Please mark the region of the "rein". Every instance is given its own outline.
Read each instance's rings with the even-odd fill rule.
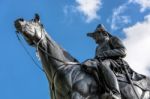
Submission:
[[[55,77],[57,73],[58,72],[67,65],[80,65],[80,63],[74,62],[66,62],[55,57],[54,57],[44,49],[43,48],[39,46],[42,41],[45,37],[45,34],[44,36],[42,35],[46,33],[42,32],[44,31],[42,24],[41,27],[41,35],[40,40],[36,43],[37,42],[32,42],[38,47],[36,49],[38,53],[39,51],[39,49],[49,56],[50,58],[59,62],[64,63],[62,64],[61,64],[59,68],[56,70],[52,76],[52,89],[54,96],[55,99],[56,99],[55,91],[54,80]],[[34,59],[25,46],[20,38],[19,34],[18,36],[19,32],[17,30],[16,35],[18,39],[18,40],[27,54],[31,59],[36,66],[43,72],[45,72],[43,68],[39,67],[41,66],[39,65],[38,64]],[[51,43],[49,40],[47,41]]]
[[[49,54],[51,53],[49,53],[41,47],[39,45],[41,42],[45,37],[45,35],[43,39],[43,26],[41,26],[41,35],[42,33],[40,40],[39,39],[38,43],[34,43],[36,42],[33,43],[37,46],[36,50],[38,51],[40,49],[41,50],[50,57],[50,58],[62,63],[64,64],[62,65],[76,65],[81,63],[71,62],[66,62],[57,58],[56,58],[51,55]],[[44,71],[40,66],[39,64],[38,66],[38,64],[34,59],[25,46],[20,38],[21,37],[17,34],[19,34],[17,30],[16,35],[18,39],[18,40],[24,49],[27,54],[31,59],[36,66],[42,71],[44,72]],[[21,34],[21,33],[20,32],[20,34]],[[50,41],[50,43],[51,43],[51,42]]]
[[[18,39],[18,40],[25,51],[26,53],[33,62],[35,65],[36,66],[43,72],[45,71],[40,67],[40,66],[35,60],[27,49],[20,38],[20,37],[16,31],[16,35]]]
[[[43,26],[41,26],[41,37],[37,44],[35,42],[35,44],[37,47],[37,51],[40,49],[41,50],[51,58],[59,62],[64,63],[61,65],[74,65],[79,64],[81,63],[73,62],[66,62],[57,58],[53,56],[41,47],[39,45],[42,41],[45,37],[45,34],[44,36],[42,35],[46,33],[42,32],[44,31]],[[51,43],[48,39],[47,41],[50,43]],[[44,38],[42,38],[43,36]],[[59,69],[59,68],[58,67],[58,69]]]

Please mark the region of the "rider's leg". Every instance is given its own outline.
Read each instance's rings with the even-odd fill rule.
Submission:
[[[109,60],[105,60],[101,62],[98,67],[100,72],[100,74],[102,74],[104,80],[106,84],[106,85],[114,95],[120,96],[120,92],[118,83],[117,79],[115,75],[111,69],[111,67],[110,69],[111,64]]]

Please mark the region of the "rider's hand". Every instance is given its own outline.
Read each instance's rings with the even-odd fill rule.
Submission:
[[[82,63],[82,65],[83,67],[88,68],[96,68],[97,66],[97,61],[94,59],[89,59],[85,61]]]
[[[96,59],[101,60],[101,61],[106,59],[103,55],[99,55],[95,57]]]

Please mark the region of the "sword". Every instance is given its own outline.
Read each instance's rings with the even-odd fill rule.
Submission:
[[[127,67],[123,60],[121,58],[123,65],[124,69],[126,73],[127,78],[129,82],[130,83],[133,90],[137,98],[138,99],[140,99],[140,97],[139,97],[137,92],[131,79],[130,78],[129,71],[128,73]]]

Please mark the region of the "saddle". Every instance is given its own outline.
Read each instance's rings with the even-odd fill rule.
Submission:
[[[150,91],[150,78],[147,77],[143,75],[139,74],[132,70],[128,69],[131,71],[132,71],[132,75],[130,75],[131,79],[132,80],[134,85],[140,88],[145,91]],[[98,76],[97,69],[97,62],[93,59],[94,60],[89,59],[91,60],[86,60],[86,61],[82,63],[82,67],[84,70],[85,71],[93,75],[94,75],[94,76],[97,80],[97,81],[101,82],[98,80],[100,80]],[[124,74],[126,73],[114,72],[119,82],[124,82],[130,84],[126,75]]]
[[[135,78],[131,78],[131,79],[133,82],[134,86],[136,86],[140,88],[144,91],[150,91],[150,78],[149,78],[145,76],[143,77],[142,77],[139,79]],[[117,74],[116,76],[119,82],[124,82],[130,84],[126,76],[127,75],[121,74]],[[140,75],[140,74],[139,73],[139,75]]]

